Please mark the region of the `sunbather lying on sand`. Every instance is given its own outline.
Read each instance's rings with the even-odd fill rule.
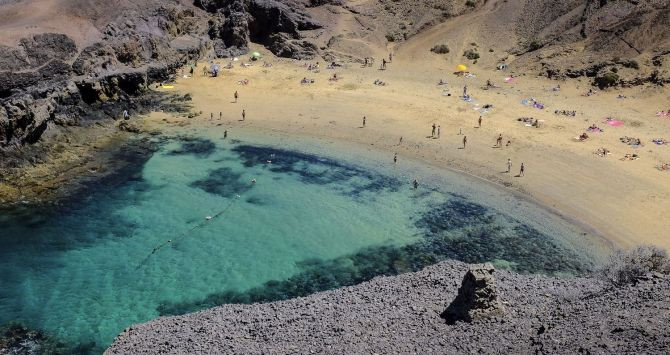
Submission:
[[[587,133],[583,133],[581,134],[577,137],[578,141],[585,141],[589,139],[589,137]]]
[[[596,133],[600,133],[604,131],[603,130],[595,125],[596,124],[592,124],[587,130],[587,131]]]
[[[639,159],[639,156],[636,154],[625,154],[625,156],[620,160],[627,161],[635,160]]]
[[[301,80],[301,84],[305,85],[306,84],[312,84],[316,81],[313,79],[309,79],[305,77]]]
[[[387,83],[382,81],[378,79],[377,78],[374,82],[374,85],[381,86],[386,86],[387,84]]]
[[[639,146],[642,145],[641,142],[641,140],[637,138],[627,137],[629,136],[623,136],[625,137],[621,137],[620,140],[621,142],[630,145],[635,145]]]
[[[576,111],[562,110],[555,110],[554,114],[561,115],[567,116],[574,117],[576,116]]]
[[[670,171],[670,164],[666,163],[664,163],[655,167],[661,171]]]
[[[660,138],[656,138],[658,139],[652,139],[652,142],[658,145],[663,145],[670,144],[670,142],[668,140]]]
[[[598,149],[594,152],[595,154],[601,157],[605,157],[605,156],[610,154],[610,151],[607,149],[603,147]]]
[[[249,84],[249,80],[247,79],[242,79],[244,80],[239,80],[238,83],[240,85],[247,85]]]

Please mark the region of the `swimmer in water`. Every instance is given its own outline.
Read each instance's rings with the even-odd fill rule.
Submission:
[[[258,181],[254,178],[254,179],[251,180],[251,183],[254,184]]]

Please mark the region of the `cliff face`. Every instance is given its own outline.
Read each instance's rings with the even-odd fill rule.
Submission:
[[[541,276],[526,276],[484,267],[468,272],[469,266],[458,262],[443,262],[418,272],[391,277],[380,277],[359,285],[281,302],[246,305],[227,305],[188,315],[162,318],[125,329],[105,353],[110,354],[145,353],[337,353],[459,353],[651,353],[666,353],[670,347],[670,279],[667,275],[656,273],[645,276],[635,284],[615,287],[597,278],[559,279]]]

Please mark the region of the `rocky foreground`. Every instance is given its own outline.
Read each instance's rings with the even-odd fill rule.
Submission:
[[[495,271],[488,265],[469,266],[459,262],[448,261],[427,268],[419,272],[392,277],[380,277],[359,285],[281,302],[247,305],[227,305],[184,316],[161,318],[126,329],[108,350],[106,354],[151,353],[462,353],[667,353],[670,349],[670,276],[659,273],[647,273],[635,283],[619,286],[597,277],[561,279],[532,275],[521,275],[505,271]]]

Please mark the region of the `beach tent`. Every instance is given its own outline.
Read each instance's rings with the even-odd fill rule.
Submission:
[[[467,66],[463,64],[459,64],[457,67],[457,71],[462,72],[467,72],[468,70]]]
[[[252,60],[257,60],[261,58],[261,54],[258,52],[254,52],[251,54]]]

